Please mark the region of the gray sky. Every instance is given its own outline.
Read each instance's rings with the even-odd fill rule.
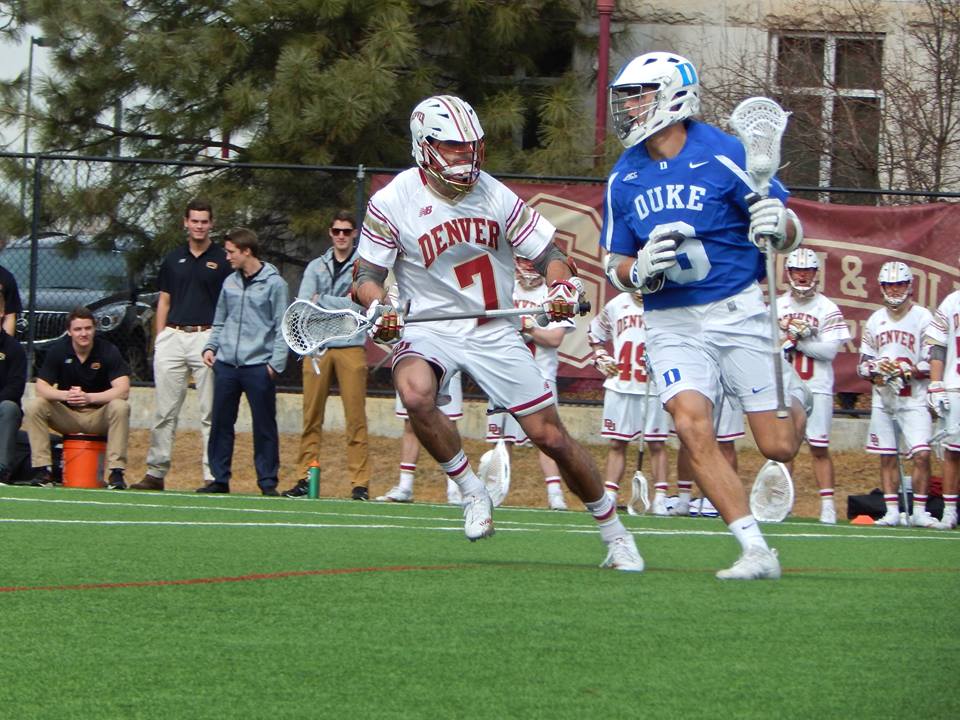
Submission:
[[[20,45],[9,42],[0,41],[0,79],[9,80],[16,77],[27,69],[30,43],[30,35]],[[13,144],[7,149],[15,151],[22,150],[22,130],[20,125],[0,126],[0,145]],[[50,49],[42,47],[34,47],[34,56],[33,79],[35,84],[38,78],[50,72],[50,65],[49,61]],[[31,102],[36,102],[38,98],[35,93]],[[36,36],[40,33],[36,31],[32,34]]]

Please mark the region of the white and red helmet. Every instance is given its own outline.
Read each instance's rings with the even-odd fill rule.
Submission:
[[[423,100],[413,110],[410,121],[412,144],[412,154],[420,168],[443,186],[458,194],[469,192],[479,179],[480,168],[484,158],[484,132],[473,108],[465,101],[452,95],[437,95]],[[464,150],[448,158],[439,152],[436,146],[436,142],[449,142],[464,143]]]
[[[540,274],[531,260],[517,256],[515,259],[515,278],[520,287],[526,290],[531,290],[543,284],[545,278]]]
[[[817,277],[819,269],[819,260],[815,252],[808,248],[797,248],[788,255],[785,264],[788,281],[794,295],[798,297],[811,297],[817,292]]]
[[[903,304],[912,294],[913,280],[912,272],[906,264],[896,261],[892,261],[883,264],[878,275],[878,281],[885,304],[891,307],[897,307]],[[899,286],[895,291],[893,286]]]
[[[698,113],[700,106],[698,75],[692,63],[684,57],[668,52],[650,52],[635,58],[624,66],[609,86],[609,101],[613,125],[617,135],[623,145],[629,148],[641,142],[663,128],[681,121]],[[652,98],[641,104],[644,87],[648,89],[655,87],[656,91]]]

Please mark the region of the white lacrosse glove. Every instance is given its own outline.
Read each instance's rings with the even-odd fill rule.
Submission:
[[[802,319],[793,317],[781,324],[781,326],[786,335],[787,339],[795,345],[800,340],[812,337],[817,334],[817,330]]]
[[[520,317],[521,327],[520,332],[524,334],[528,334],[538,327],[538,325],[534,317],[530,315],[524,315]]]
[[[936,418],[945,418],[949,415],[950,401],[942,381],[931,381],[928,387],[926,402],[928,408],[932,416]]]
[[[631,268],[631,282],[634,287],[641,288],[652,284],[658,280],[664,271],[676,265],[677,259],[676,251],[679,234],[671,232],[667,234],[650,237],[645,245],[638,251],[636,260]]]
[[[390,344],[394,343],[400,339],[404,325],[403,318],[398,313],[396,308],[389,304],[382,304],[376,300],[367,310],[367,319],[373,323],[368,332],[375,341]]]
[[[567,280],[556,281],[551,284],[549,292],[542,306],[543,312],[551,322],[561,321],[574,317],[577,313],[580,299],[583,294],[583,285],[579,278],[574,276]]]
[[[619,368],[615,359],[602,349],[598,349],[594,351],[592,362],[596,369],[603,375],[608,378],[616,377],[619,373]]]
[[[749,207],[750,223],[748,234],[750,241],[762,251],[766,252],[769,244],[776,252],[787,246],[787,224],[789,216],[788,212],[782,201],[776,198],[765,198],[754,203]]]

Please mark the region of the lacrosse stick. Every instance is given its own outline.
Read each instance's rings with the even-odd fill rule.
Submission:
[[[749,503],[752,514],[759,522],[782,522],[791,511],[794,500],[794,489],[790,473],[784,464],[769,459],[757,474],[750,494]]]
[[[646,513],[650,508],[648,482],[642,471],[645,446],[645,430],[647,415],[650,411],[649,395],[650,377],[650,371],[646,356],[644,358],[646,377],[644,395],[644,414],[642,423],[637,456],[637,468],[632,480],[631,498],[627,506],[628,515],[634,516]],[[642,503],[642,510],[638,507]]]
[[[478,466],[478,475],[485,486],[495,507],[499,507],[505,499],[509,491],[510,483],[510,456],[503,437],[506,415],[505,411],[501,415],[499,439],[492,449],[487,451],[481,456]]]
[[[374,327],[374,321],[365,315],[348,308],[326,309],[306,300],[298,299],[287,308],[282,319],[282,334],[288,346],[297,354],[319,356],[329,343],[338,340],[349,339]],[[515,317],[525,315],[541,316],[545,320],[546,316],[539,308],[511,308],[476,312],[416,316],[404,318],[404,323],[435,322],[464,319]],[[577,312],[582,315],[590,311],[590,302],[585,302],[577,305]]]
[[[778,169],[780,157],[780,143],[790,113],[785,112],[775,101],[762,97],[753,97],[743,101],[734,109],[729,122],[745,149],[747,172],[752,182],[752,191],[746,199],[749,205],[767,197],[771,180]],[[772,350],[777,398],[777,418],[789,417],[785,400],[781,348],[779,342],[779,325],[776,304],[776,260],[771,243],[768,238],[766,252],[767,298],[770,316]]]
[[[900,501],[903,506],[903,511],[900,516],[900,523],[904,525],[908,524],[907,517],[910,513],[905,478],[900,451],[902,440],[902,434],[896,412],[896,396],[903,387],[903,380],[899,378],[891,378],[878,388],[883,410],[890,416],[894,431],[895,447],[899,480]]]

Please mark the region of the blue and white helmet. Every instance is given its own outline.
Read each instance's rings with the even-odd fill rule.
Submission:
[[[878,280],[884,301],[889,307],[897,307],[901,305],[911,296],[913,287],[913,279],[911,270],[906,264],[896,261],[892,261],[883,264],[878,275]],[[907,283],[906,291],[899,294],[891,294],[887,285]]]
[[[626,149],[636,145],[660,130],[699,113],[700,104],[698,75],[692,63],[684,57],[668,52],[650,52],[635,58],[624,66],[609,86],[609,100],[613,125],[619,139]],[[652,99],[642,103],[642,88],[649,89],[654,86],[658,89]]]

